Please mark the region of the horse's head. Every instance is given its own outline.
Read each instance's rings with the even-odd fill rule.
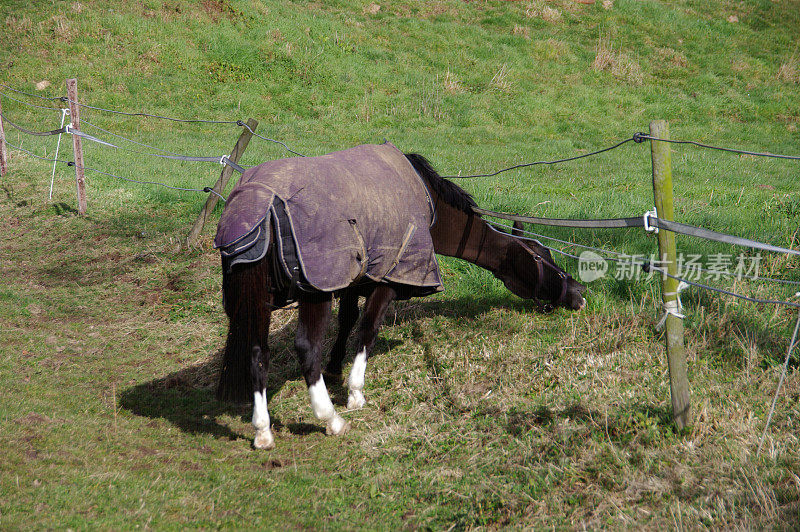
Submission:
[[[536,241],[516,238],[509,246],[500,268],[495,274],[511,292],[523,298],[543,301],[553,306],[560,306],[574,310],[581,310],[586,304],[583,294],[586,290],[585,286],[576,281],[556,264],[549,250]]]

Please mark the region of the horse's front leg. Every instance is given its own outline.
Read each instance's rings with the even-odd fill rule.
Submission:
[[[341,416],[336,413],[324,382],[321,370],[321,352],[323,339],[331,314],[331,299],[321,302],[307,302],[301,301],[299,307],[299,324],[295,344],[303,373],[308,387],[312,408],[317,418],[326,422],[326,433],[332,435],[339,435],[344,433],[349,426]]]
[[[390,303],[397,295],[396,291],[388,285],[379,285],[367,299],[363,317],[359,329],[357,353],[348,379],[348,409],[361,409],[365,403],[363,392],[367,359],[371,353],[377,338],[378,331],[384,319]]]

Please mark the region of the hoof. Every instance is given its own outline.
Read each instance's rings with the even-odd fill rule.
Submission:
[[[257,430],[255,438],[253,444],[256,449],[260,449],[265,450],[273,449],[275,446],[274,438],[269,428],[261,430]]]
[[[350,424],[344,420],[341,416],[337,415],[328,422],[326,430],[327,435],[339,436],[344,434],[350,429]]]
[[[366,402],[362,392],[359,390],[350,390],[348,397],[348,401],[347,406],[348,410],[354,410],[363,408]]]

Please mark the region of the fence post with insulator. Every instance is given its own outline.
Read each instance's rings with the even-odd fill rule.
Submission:
[[[85,184],[84,165],[81,136],[73,134],[72,137],[74,152],[74,161],[76,176],[76,184],[78,204],[78,214],[85,215],[87,208],[86,188]],[[77,81],[75,78],[66,80],[71,123],[70,124],[70,129],[80,131],[79,109],[77,87]]]
[[[688,426],[690,421],[690,402],[684,339],[684,328],[679,306],[678,280],[662,274],[662,299],[665,313],[665,334],[674,422],[679,430]],[[674,215],[671,158],[669,143],[655,139],[670,139],[667,121],[658,120],[650,123],[653,186],[656,213],[658,218],[673,221]],[[672,275],[678,276],[678,272],[675,233],[662,229],[657,234],[658,240],[660,267]]]
[[[233,167],[228,164],[224,165],[219,178],[194,224],[189,233],[186,239],[185,244],[187,248],[191,248],[196,245],[200,235],[207,220],[217,203],[220,195],[222,194],[233,172]],[[235,145],[228,160],[234,163],[237,163],[247,147],[258,124],[257,120],[251,118],[245,123],[245,127]]]

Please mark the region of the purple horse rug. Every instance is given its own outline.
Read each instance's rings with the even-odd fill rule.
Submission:
[[[219,249],[227,272],[236,264],[263,260],[273,243],[273,259],[284,273],[295,281],[299,278],[311,288],[323,292],[331,292],[345,288],[363,279],[404,285],[406,296],[420,296],[443,290],[429,228],[433,223],[434,209],[426,186],[402,152],[390,143],[379,145],[364,145],[316,157],[299,157],[270,161],[246,170],[228,198],[219,223],[214,245]]]

